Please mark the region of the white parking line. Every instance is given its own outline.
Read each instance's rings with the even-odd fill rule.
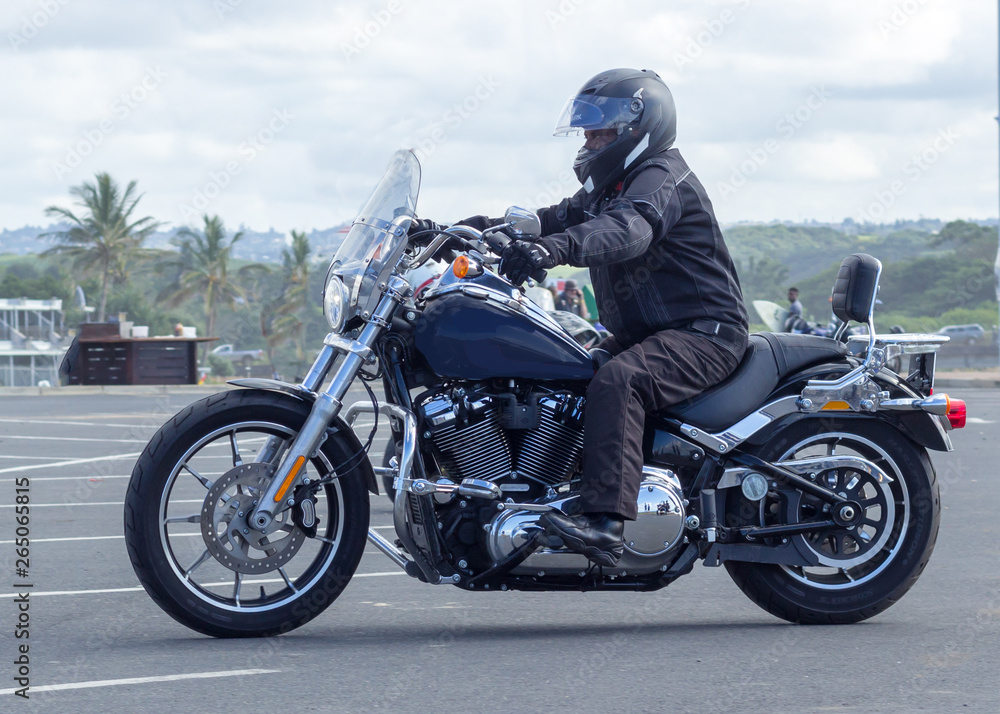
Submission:
[[[30,503],[31,508],[54,507],[96,506],[124,506],[124,501],[114,501],[112,502],[90,502],[68,503],[50,503],[42,504]],[[170,503],[204,503],[204,499],[177,499]],[[8,504],[6,505],[0,505],[0,508],[13,508],[15,504]]]
[[[254,675],[270,673],[279,673],[281,670],[265,669],[247,669],[238,670],[192,673],[171,675],[140,677],[109,680],[98,680],[50,685],[30,686],[30,693],[57,691],[127,685],[187,680],[217,678]],[[19,689],[13,688],[0,690],[0,695],[12,694]]]
[[[30,592],[30,597],[61,596],[107,594],[133,592],[142,592],[144,588],[139,587],[95,589],[89,590],[47,591],[39,592]],[[355,573],[351,578],[362,578],[407,575],[401,570],[367,573]],[[284,579],[262,579],[243,581],[243,585],[265,584],[272,583],[283,583]],[[222,587],[233,588],[233,582],[220,582],[216,583],[204,583],[204,587]],[[20,596],[22,593],[0,593],[0,599],[10,599]]]
[[[107,456],[68,460],[62,462],[13,467],[0,469],[0,474],[5,473],[21,472],[31,470],[54,468],[108,460],[116,460],[136,458],[142,453],[140,452],[123,454],[116,454]]]
[[[64,537],[42,538],[31,539],[31,543],[35,544],[39,543],[54,542],[88,541],[97,540],[123,539],[125,535],[111,535],[107,536]],[[0,544],[14,544],[16,540],[0,540]],[[189,535],[187,534],[172,534],[171,538],[180,535]],[[192,535],[202,535],[199,533]]]
[[[111,427],[132,428],[136,427],[153,429],[158,428],[163,423],[145,425],[137,422],[127,424],[69,421],[47,420],[21,419],[0,418],[0,423],[36,424],[41,425],[58,425],[81,426]],[[163,422],[169,419],[171,415],[162,415]]]
[[[107,535],[105,536],[56,537],[50,538],[37,538],[30,541],[33,543],[66,542],[89,541],[117,539],[123,539],[125,535]],[[201,532],[193,533],[174,533],[170,534],[170,538],[203,536]],[[389,529],[394,529],[394,526],[372,526],[374,530]],[[5,545],[14,544],[16,540],[0,540],[0,545]]]
[[[50,481],[57,481],[80,480],[84,479],[91,480],[124,479],[130,478],[131,474],[122,474],[120,475],[105,475],[95,476],[91,475],[71,476],[43,477],[31,477],[31,483]],[[16,478],[0,478],[0,483],[7,482],[13,482],[17,480]]]
[[[14,440],[18,441],[27,440],[43,440],[54,441],[77,442],[120,443],[147,443],[149,439],[116,439],[96,437],[79,437],[53,436],[14,435],[0,435],[0,442],[8,440]]]

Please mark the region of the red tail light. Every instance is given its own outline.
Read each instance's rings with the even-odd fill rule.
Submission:
[[[964,400],[956,399],[949,399],[947,417],[953,429],[964,428],[966,425],[966,419],[967,415],[966,404]]]

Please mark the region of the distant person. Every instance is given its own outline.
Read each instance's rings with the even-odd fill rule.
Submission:
[[[582,291],[578,287],[576,281],[568,279],[565,283],[565,288],[556,301],[555,308],[559,310],[573,313],[584,319],[589,319],[589,312],[587,309]]]
[[[799,299],[799,289],[796,287],[790,287],[788,291],[787,296],[790,304],[788,310],[790,316],[795,315],[802,319],[803,315],[803,307]]]
[[[808,323],[803,319],[803,307],[799,299],[799,291],[797,287],[790,287],[788,291],[787,296],[789,302],[788,315],[784,323],[784,332],[803,334],[811,334],[812,330]]]
[[[557,285],[553,281],[547,285],[547,289],[552,296],[554,306],[559,301],[560,295]]]

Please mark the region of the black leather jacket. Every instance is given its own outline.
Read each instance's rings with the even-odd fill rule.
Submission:
[[[619,185],[599,197],[592,197],[582,190],[556,205],[541,209],[542,243],[560,263],[589,267],[601,321],[623,346],[630,346],[663,329],[685,329],[695,320],[710,319],[746,331],[748,318],[735,268],[704,188],[676,149],[670,149],[636,166]]]

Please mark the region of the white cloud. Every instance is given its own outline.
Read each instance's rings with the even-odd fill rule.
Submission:
[[[773,0],[694,2],[562,0],[455,3],[408,0],[330,3],[317,0],[287,4],[224,0],[233,11],[220,14],[209,0],[141,4],[124,0],[63,1],[29,39],[22,36],[41,6],[37,0],[7,0],[0,11],[0,52],[6,52],[0,136],[1,226],[44,222],[43,208],[52,203],[69,204],[68,187],[106,169],[122,181],[138,179],[146,212],[180,223],[179,209],[233,160],[241,169],[206,207],[233,226],[292,228],[326,227],[353,216],[396,147],[433,140],[435,126],[445,133],[426,156],[420,214],[444,220],[550,196],[553,188],[576,189],[565,177],[577,148],[575,140],[551,137],[552,124],[563,102],[592,74],[615,65],[655,68],[673,88],[680,112],[678,145],[710,192],[723,220],[826,219],[855,215],[942,128],[957,127],[963,137],[886,209],[886,218],[933,215],[941,218],[996,215],[996,6],[972,0],[796,2]],[[732,195],[720,196],[718,187],[757,148],[770,139],[781,141],[779,149]],[[150,66],[161,66],[167,77],[123,118],[114,103],[135,87]],[[107,119],[115,124],[72,172],[59,176],[53,166]],[[276,109],[292,112],[294,119],[249,161],[239,147],[263,129]],[[778,127],[819,86],[833,96],[791,135]],[[484,78],[497,86],[458,122],[453,109],[474,94]]]

